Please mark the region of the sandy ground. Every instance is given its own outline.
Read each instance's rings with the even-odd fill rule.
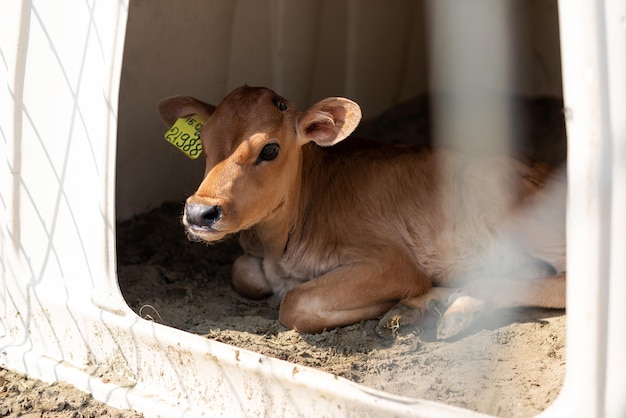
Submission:
[[[0,368],[0,417],[47,418],[57,417],[68,418],[90,418],[103,417],[126,418],[139,418],[143,415],[131,411],[116,409],[94,400],[91,395],[82,392],[69,385],[62,383],[49,384]]]
[[[179,221],[183,203],[168,203],[157,209],[118,225],[118,276],[123,295],[131,307],[142,317],[226,343],[344,377],[367,386],[400,395],[438,401],[504,417],[531,417],[545,409],[557,396],[563,381],[565,365],[565,312],[560,310],[527,309],[499,311],[479,327],[453,341],[442,342],[435,339],[432,327],[401,329],[393,341],[381,339],[373,332],[377,321],[368,321],[314,335],[299,334],[283,327],[277,320],[279,300],[251,301],[238,296],[230,286],[230,265],[240,251],[235,239],[210,246],[188,242]],[[0,368],[0,417],[140,417],[135,412],[118,410],[94,401],[90,396],[64,384],[46,384]],[[565,137],[560,103],[549,100],[517,103],[519,129],[517,141],[532,155],[548,162],[562,161],[565,154]],[[419,99],[399,106],[375,120],[363,124],[360,134],[398,142],[427,142],[430,135],[427,101]]]

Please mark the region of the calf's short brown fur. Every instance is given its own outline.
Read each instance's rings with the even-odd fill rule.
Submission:
[[[383,316],[377,330],[387,336],[395,327],[418,320],[427,310],[443,311],[438,328],[439,338],[449,338],[473,326],[484,314],[497,308],[519,306],[565,307],[564,180],[556,178],[552,187],[543,187],[551,172],[542,167],[503,157],[469,158],[449,150],[431,151],[423,147],[373,145],[354,139],[338,144],[352,133],[362,118],[359,106],[348,99],[335,97],[322,100],[303,112],[269,89],[243,86],[230,93],[217,108],[190,97],[172,97],[159,102],[160,117],[170,126],[178,118],[198,114],[206,121],[200,133],[206,161],[205,176],[195,194],[187,199],[183,221],[191,238],[211,242],[237,232],[244,252],[233,264],[232,281],[237,293],[256,300],[275,294],[283,295],[278,319],[286,326],[308,334]]]

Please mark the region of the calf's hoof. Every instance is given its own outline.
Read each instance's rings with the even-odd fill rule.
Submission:
[[[398,303],[386,313],[375,328],[375,332],[379,337],[390,340],[395,338],[398,330],[403,326],[416,324],[421,319],[423,315],[420,308],[413,307]]]
[[[485,301],[468,295],[464,295],[456,297],[445,311],[440,320],[437,329],[437,339],[444,340],[452,338],[472,328],[482,319],[486,309],[486,305]]]

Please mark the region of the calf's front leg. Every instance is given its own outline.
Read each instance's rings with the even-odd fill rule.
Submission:
[[[319,277],[291,289],[285,296],[280,306],[279,319],[282,324],[303,333],[315,333],[339,326],[343,326],[378,317],[390,309],[397,301],[423,293],[429,288],[430,282],[427,275],[421,271],[412,263],[392,258],[378,264],[374,261],[356,263],[339,267]]]

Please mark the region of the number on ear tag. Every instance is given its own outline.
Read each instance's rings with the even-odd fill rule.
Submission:
[[[199,115],[195,115],[184,118],[179,118],[165,134],[165,139],[172,144],[191,159],[195,159],[199,157],[202,151],[202,147],[200,139],[200,132],[203,122]]]

